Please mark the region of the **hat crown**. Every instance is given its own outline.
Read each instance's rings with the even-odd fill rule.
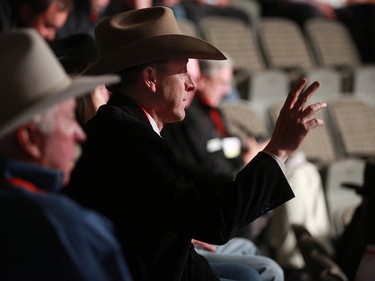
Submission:
[[[20,29],[15,32],[8,32],[0,37],[0,105],[1,109],[0,128],[18,112],[29,106],[33,103],[47,95],[52,95],[56,90],[69,84],[71,80],[57,60],[55,56],[43,39],[35,30],[26,28]]]
[[[86,76],[69,76],[65,71],[50,47],[45,40],[35,29],[29,28],[18,28],[0,34],[0,113],[0,138],[9,133],[23,123],[28,121],[33,116],[39,112],[66,99],[86,94],[97,86],[102,84],[115,83],[119,81],[119,77],[115,75],[105,75],[92,77]]]
[[[118,49],[129,44],[133,44],[143,39],[167,35],[177,35],[182,33],[171,9],[166,7],[152,7],[142,9],[134,10],[118,14],[108,19],[97,26],[95,32],[98,50],[98,55],[101,56],[113,51],[116,45]]]
[[[98,56],[96,61],[87,67],[83,73],[90,74],[99,74],[112,73],[138,65],[160,60],[183,58],[212,59],[222,60],[226,58],[222,52],[208,42],[195,37],[182,34],[176,19],[171,8],[159,6],[148,7],[150,8],[137,9],[115,15],[99,23],[95,29],[95,38]]]

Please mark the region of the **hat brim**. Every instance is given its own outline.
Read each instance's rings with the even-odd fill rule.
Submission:
[[[87,94],[96,87],[103,84],[112,84],[116,83],[120,81],[120,77],[116,75],[103,75],[99,76],[73,76],[68,80],[71,82],[59,89],[51,90],[48,96],[35,100],[30,104],[25,105],[22,109],[19,110],[20,113],[15,116],[3,125],[0,129],[0,138],[9,133],[23,123],[28,121],[31,117],[47,108],[65,100],[72,97],[78,97]]]
[[[136,41],[126,45],[127,46],[119,46],[118,51],[109,53],[102,52],[103,54],[99,56],[98,60],[85,69],[82,73],[93,75],[109,73],[114,73],[123,69],[159,60],[169,59],[186,58],[224,60],[226,59],[225,55],[215,47],[206,41],[191,36],[176,34],[171,35],[164,35],[151,37]],[[99,49],[99,54],[101,53]]]

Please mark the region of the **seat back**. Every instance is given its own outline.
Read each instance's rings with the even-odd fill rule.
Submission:
[[[249,95],[247,99],[256,103],[269,103],[279,100],[284,101],[290,89],[290,85],[291,83],[288,75],[284,71],[280,70],[266,70],[252,75],[250,82],[250,86]]]
[[[375,111],[372,106],[359,99],[359,98],[349,96],[347,97],[342,97],[339,99],[330,101],[328,108],[328,112],[332,123],[332,128],[335,129],[335,138],[338,143],[340,143],[343,150],[344,157],[363,157],[365,158],[375,156]]]
[[[353,93],[360,92],[372,94],[375,99],[375,66],[371,65],[373,66],[367,66],[357,67],[354,71]]]
[[[200,28],[205,39],[217,47],[222,51],[228,54],[234,61],[234,67],[238,70],[245,70],[250,74],[265,70],[265,64],[251,27],[239,19],[220,16],[207,16],[200,21],[199,24]]]
[[[192,21],[188,19],[183,18],[185,19],[180,18],[182,19],[177,19],[177,22],[179,26],[182,33],[186,35],[193,36],[199,38],[203,37],[202,36],[200,33],[199,27]]]
[[[342,86],[343,84],[342,78],[340,72],[333,68],[318,68],[307,71],[305,77],[306,75],[307,80],[311,83],[315,81],[320,81],[320,86],[317,92],[318,93],[313,96],[312,100],[316,100],[316,97],[330,100],[334,98],[337,98],[344,94]]]
[[[333,162],[328,165],[324,184],[329,215],[331,223],[331,231],[333,239],[338,238],[342,233],[346,225],[350,220],[352,212],[361,202],[362,198],[353,190],[343,187],[342,184],[347,182],[360,185],[363,183],[363,174],[365,163],[363,159],[348,158]]]
[[[354,68],[353,77],[353,94],[363,100],[374,108],[375,108],[375,65],[369,66],[362,66]]]
[[[318,112],[313,116],[322,119],[326,125],[318,127],[311,131],[309,133],[304,140],[300,148],[304,153],[307,159],[316,165],[320,170],[326,167],[330,163],[335,161],[340,158],[340,155],[336,148],[335,140],[333,136],[332,131],[329,125],[327,112],[324,109]],[[282,102],[276,102],[269,106],[269,114],[273,124],[275,124],[277,118],[283,104]],[[320,99],[319,97],[315,97],[316,101],[319,100],[323,101],[326,99]],[[314,102],[314,100],[310,100],[309,104]]]
[[[354,40],[351,36],[349,31],[344,24],[338,21],[319,18],[313,18],[306,21],[305,26],[305,33],[310,43],[317,62],[319,66],[340,68],[345,67],[354,67],[362,64],[360,56]]]
[[[268,68],[275,69],[281,69],[290,72],[293,79],[294,80],[300,76],[306,70],[314,68],[314,63],[310,51],[303,34],[298,24],[291,20],[286,18],[270,17],[264,17],[258,22],[257,31],[258,39],[266,61]]]
[[[262,118],[254,108],[250,102],[246,100],[240,100],[236,101],[231,101],[223,102],[219,105],[225,116],[230,133],[239,136],[243,144],[246,146],[247,141],[247,137],[249,134],[255,136],[260,136],[264,137],[269,136],[269,132],[266,124]]]

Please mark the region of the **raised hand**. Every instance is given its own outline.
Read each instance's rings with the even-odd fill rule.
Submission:
[[[315,92],[319,88],[320,84],[318,81],[313,82],[304,92],[303,89],[307,82],[307,78],[301,78],[289,93],[287,98],[281,110],[278,118],[270,141],[264,150],[278,157],[281,161],[285,162],[288,157],[295,151],[297,150],[310,130],[314,129],[316,127],[324,125],[323,119],[315,118],[311,118],[315,113],[328,105],[324,102],[320,102],[306,106],[307,101]]]

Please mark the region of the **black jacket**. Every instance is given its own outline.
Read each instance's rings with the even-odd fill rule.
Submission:
[[[108,103],[100,108],[97,114],[87,125],[88,138],[83,147],[83,154],[72,175],[71,184],[66,190],[68,194],[82,204],[98,210],[110,218],[114,223],[134,280],[154,281],[201,280],[219,280],[213,273],[207,261],[195,252],[191,244],[192,238],[215,244],[223,244],[237,234],[238,230],[258,217],[294,197],[293,193],[282,171],[276,161],[269,155],[261,153],[237,175],[236,179],[230,183],[208,182],[198,186],[184,176],[174,155],[164,139],[154,132],[143,110],[127,98],[114,94]]]
[[[166,124],[162,131],[163,138],[169,143],[177,158],[186,169],[193,174],[202,173],[203,177],[208,174],[226,176],[231,180],[236,173],[245,165],[241,155],[231,158],[226,157],[222,148],[218,147],[212,151],[208,148],[208,143],[213,140],[222,140],[226,137],[233,137],[227,132],[223,137],[216,127],[210,116],[210,110],[217,110],[221,117],[224,127],[226,122],[225,117],[219,109],[215,109],[205,104],[195,97],[190,105],[186,110],[186,116],[184,120],[178,123]]]

